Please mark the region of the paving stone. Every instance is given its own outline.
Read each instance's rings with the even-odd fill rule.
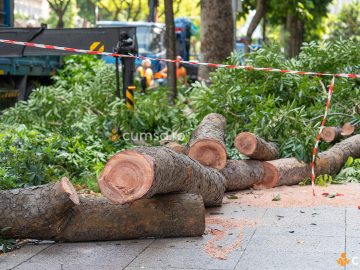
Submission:
[[[29,260],[29,263],[41,263],[51,265],[57,265],[62,264],[64,269],[73,265],[87,265],[100,266],[109,265],[116,266],[118,270],[126,266],[150,244],[154,240],[138,240],[136,241],[127,241],[105,242],[77,243],[66,243],[56,244],[47,249],[43,252],[34,257]]]
[[[360,224],[348,223],[346,226],[346,236],[349,237],[360,237]]]
[[[346,249],[347,253],[357,253],[360,258],[360,237],[347,237],[346,240],[347,247]]]
[[[233,203],[228,203],[230,204],[225,204],[220,208],[211,208],[207,209],[206,213],[211,217],[216,217],[216,216],[220,217],[224,217],[231,218],[229,217],[237,218],[241,218],[253,220],[261,220],[267,210],[267,208],[255,207],[249,207],[243,206],[239,204]]]
[[[278,235],[258,235],[256,231],[254,235],[246,250],[249,252],[260,253],[260,254],[268,252],[297,252],[332,253],[337,253],[345,251],[345,235],[340,235],[336,237],[310,236],[304,236],[290,235],[286,236]]]
[[[63,270],[61,264],[52,265],[41,263],[30,263],[26,262],[22,264],[15,268],[12,269],[16,270]]]
[[[322,270],[340,269],[336,262],[337,258],[339,257],[339,253],[303,253],[281,252],[266,253],[260,252],[246,251],[241,258],[240,262],[236,266],[235,270],[271,270],[275,269],[288,270],[306,270],[311,269]]]
[[[239,258],[243,251],[238,250],[233,253],[229,256],[227,260],[222,260],[216,259],[211,257],[207,254],[200,248],[196,249],[184,249],[154,248],[148,248],[132,262],[129,266],[132,267],[158,267],[167,269],[172,268],[199,269],[222,269],[229,270],[234,268]]]
[[[359,270],[360,268],[360,253],[358,252],[347,252],[347,257],[350,261],[348,265],[346,266],[346,270]],[[340,257],[340,255],[337,256]]]
[[[21,248],[5,254],[1,255],[0,256],[0,269],[10,269],[24,262],[33,256],[45,249],[49,247],[52,244],[40,244],[36,245],[32,244],[27,244]]]

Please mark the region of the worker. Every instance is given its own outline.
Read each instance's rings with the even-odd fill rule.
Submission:
[[[147,89],[154,86],[154,83],[153,72],[151,68],[151,62],[149,59],[145,59],[144,61],[143,59],[141,66],[140,65],[137,69],[137,73],[140,78],[141,85],[142,91],[140,92],[145,93],[146,89]]]
[[[177,62],[176,65],[176,79],[180,81],[182,85],[186,86],[187,84],[187,73],[186,69],[182,64],[182,63]],[[176,60],[181,61],[184,59],[180,56],[177,56]]]

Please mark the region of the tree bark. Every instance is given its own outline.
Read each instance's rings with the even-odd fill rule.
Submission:
[[[109,199],[109,202],[123,204],[137,200],[141,198],[148,198],[157,194],[161,194],[173,192],[186,192],[200,194],[203,198],[205,206],[221,206],[225,188],[225,180],[222,174],[214,169],[205,167],[185,155],[179,154],[168,148],[164,147],[140,147],[132,150],[126,150],[119,153],[112,157],[106,164],[103,172],[98,181],[102,194]]]
[[[329,143],[332,142],[339,140],[341,136],[342,128],[338,127],[326,127],[322,130],[321,137],[324,141]]]
[[[165,4],[165,12],[166,34],[166,44],[167,58],[175,60],[176,58],[176,43],[175,30],[174,17],[173,4],[173,0],[164,0]],[[169,93],[169,102],[173,105],[175,104],[175,100],[177,96],[176,72],[176,67],[175,63],[168,62],[167,65],[168,74],[167,79],[170,92]]]
[[[325,174],[334,175],[340,172],[341,168],[342,168],[349,157],[360,158],[360,134],[348,138],[336,144],[330,149],[319,154],[316,163],[316,173],[319,175]]]
[[[267,0],[257,0],[256,8],[256,12],[250,23],[250,24],[247,30],[246,39],[245,37],[246,43],[246,52],[249,52],[249,46],[251,46],[252,38],[252,36],[254,32],[260,23],[261,19],[264,18],[264,17],[266,13],[266,6]]]
[[[355,132],[356,128],[356,127],[349,122],[345,123],[342,127],[341,134],[343,136],[349,136],[353,134]]]
[[[81,204],[73,208],[66,227],[61,233],[56,236],[55,240],[70,242],[89,241],[104,241],[128,239],[152,237],[191,237],[203,235],[205,228],[205,211],[203,202],[201,196],[193,194],[173,194],[171,195],[160,195],[150,199],[143,199],[127,205],[119,205],[109,204],[105,198],[81,198]]]
[[[225,0],[221,1],[215,0],[200,0],[201,10],[201,52],[202,56],[200,60],[203,62],[222,63],[229,57],[234,48],[234,24],[232,12],[232,0]],[[199,66],[199,79],[204,80],[209,80],[209,72],[215,69],[209,68],[205,66]]]
[[[242,132],[237,135],[234,142],[235,146],[239,152],[253,159],[264,161],[269,160],[274,160],[279,158],[279,149],[275,143],[267,142],[254,134],[247,132]]]
[[[20,238],[43,239],[52,239],[61,231],[68,221],[68,214],[72,207],[79,204],[79,198],[71,183],[65,177],[58,182],[45,185],[20,189],[8,190],[0,191],[0,207],[1,211],[0,220],[0,228],[11,227],[11,230],[5,232],[2,236],[6,238]]]
[[[253,186],[257,189],[271,188],[282,185],[293,185],[297,184],[301,181],[311,177],[311,164],[308,164],[301,162],[294,158],[287,158],[263,162],[264,170],[264,178]],[[360,134],[344,140],[338,143],[328,150],[319,154],[316,163],[316,168],[315,170],[317,175],[321,175],[325,174],[334,175],[340,172],[346,161],[350,156],[354,158],[360,158]]]
[[[204,118],[199,125],[192,134],[189,142],[188,149],[188,156],[206,166],[210,166],[219,170],[225,167],[227,158],[226,149],[224,141],[225,136],[224,131],[226,124],[226,120],[221,114],[211,113],[204,117]]]
[[[296,15],[290,14],[290,12],[287,16],[287,29],[289,33],[288,44],[288,53],[289,57],[293,57],[297,56],[300,52],[301,47],[304,40],[304,36],[305,28],[304,22]]]
[[[281,159],[263,162],[264,170],[264,175],[263,179],[254,185],[254,189],[265,189],[283,185],[294,185],[307,178],[311,177],[311,168],[310,164],[299,161],[295,158],[285,158]]]
[[[264,176],[263,162],[255,160],[229,160],[226,164],[225,168],[220,171],[225,177],[225,181],[226,191],[235,191],[247,189],[251,187],[256,183],[262,180]]]

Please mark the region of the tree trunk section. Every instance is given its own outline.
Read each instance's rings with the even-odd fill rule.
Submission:
[[[262,180],[264,176],[263,162],[255,160],[231,160],[227,162],[225,168],[220,171],[225,176],[225,181],[226,191],[235,191],[247,189],[251,187],[256,183]]]
[[[326,127],[322,130],[321,137],[324,141],[329,143],[334,142],[340,139],[341,137],[342,128],[338,127]]]
[[[349,122],[345,123],[342,127],[341,134],[343,136],[349,136],[353,134],[355,132],[356,128],[356,127]]]
[[[185,155],[179,154],[168,148],[164,147],[140,147],[132,150],[126,150],[119,153],[112,157],[107,163],[102,174],[99,179],[99,184],[102,194],[106,197],[113,203],[125,204],[143,198],[148,198],[158,194],[163,194],[173,192],[186,192],[200,194],[203,198],[205,206],[221,206],[225,188],[225,180],[222,174],[214,169],[205,167]]]
[[[170,195],[160,195],[150,199],[145,199],[139,200],[131,204],[123,205],[109,204],[105,198],[81,198],[81,204],[73,208],[69,221],[65,229],[57,236],[55,240],[70,242],[89,241],[104,241],[130,239],[153,237],[193,237],[203,235],[205,228],[205,211],[203,202],[200,195],[190,194],[174,194]]]
[[[200,60],[203,62],[222,63],[229,57],[234,48],[234,26],[232,6],[232,0],[225,0],[221,1],[215,0],[200,0],[201,12],[201,54],[202,56]],[[209,72],[214,70],[213,68],[209,68],[205,66],[199,66],[199,80],[209,80]]]
[[[195,160],[199,161],[203,165],[215,168],[219,170],[224,168],[226,164],[227,156],[226,149],[224,141],[225,136],[224,131],[226,124],[226,120],[221,114],[211,113],[206,116],[192,134],[188,147],[188,156]]]
[[[279,149],[275,143],[267,142],[254,134],[247,132],[242,132],[237,135],[234,142],[235,146],[239,152],[253,159],[264,161],[270,160],[274,160],[279,158]]]
[[[0,191],[0,207],[1,211],[0,220],[0,228],[11,227],[11,230],[4,233],[3,237],[10,238],[52,239],[61,231],[68,221],[68,214],[72,207],[79,204],[79,198],[71,183],[65,177],[58,182],[40,186],[19,189]]]
[[[301,47],[304,39],[304,33],[305,29],[304,22],[297,16],[289,13],[287,16],[287,29],[289,33],[288,44],[288,53],[289,57],[293,57],[297,56],[300,52]]]
[[[316,173],[319,175],[325,174],[334,175],[340,172],[340,171],[349,157],[360,158],[360,133],[359,135],[355,135],[340,142],[336,144],[330,149],[319,154],[316,163]]]
[[[266,13],[266,4],[267,0],[257,0],[256,8],[256,12],[254,16],[251,21],[247,30],[246,39],[246,52],[249,52],[249,46],[251,46],[252,38],[252,36],[254,32],[260,23],[261,19],[264,18],[264,17]],[[264,38],[264,33],[263,36]]]
[[[264,177],[260,182],[255,184],[254,188],[258,189],[271,188],[282,185],[293,185],[297,184],[301,181],[311,177],[311,164],[308,164],[301,162],[294,158],[286,158],[270,161],[263,162],[264,170]],[[317,175],[322,175],[326,174],[333,175],[339,173],[344,164],[349,157],[360,158],[360,135],[355,135],[338,143],[328,150],[319,154],[316,163],[316,168],[315,170]]]
[[[175,60],[176,58],[176,45],[175,28],[174,19],[173,4],[173,0],[165,0],[165,12],[166,34],[166,50],[167,58]],[[170,92],[169,95],[169,100],[171,104],[175,105],[175,100],[177,96],[176,71],[176,67],[175,63],[168,62],[167,65],[168,75],[167,79]]]
[[[285,158],[276,160],[269,161],[263,162],[264,170],[264,178],[259,182],[254,185],[254,189],[263,189],[272,188],[277,186],[288,185],[294,185],[299,183],[300,181],[311,177],[311,168],[310,164],[299,161],[295,158]]]

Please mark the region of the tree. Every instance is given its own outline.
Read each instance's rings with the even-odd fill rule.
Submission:
[[[232,0],[226,0],[220,1],[216,0],[201,0],[200,4],[201,8],[201,47],[202,61],[207,62],[222,63],[229,57],[234,47],[234,24],[232,6]],[[200,66],[199,71],[199,77],[204,80],[209,79],[209,68],[204,66]]]
[[[98,5],[101,9],[102,14],[105,18],[110,19],[115,21],[120,20],[129,21],[133,21],[144,20],[146,16],[143,9],[144,6],[147,13],[148,11],[147,4],[147,0],[136,0],[138,1],[132,0],[99,0]]]
[[[70,6],[71,2],[71,0],[47,0],[52,11],[57,15],[58,19],[56,26],[56,28],[64,28],[65,24],[64,20],[64,16]]]
[[[360,41],[360,2],[356,3],[355,2],[348,5],[346,5],[342,8],[335,21],[332,23],[331,28],[333,29],[329,36],[333,39],[337,39],[341,38],[346,39],[354,38]]]
[[[256,12],[247,30],[246,39],[246,45],[247,43],[246,50],[248,51],[252,41],[252,36],[254,32],[260,23],[261,19],[263,19],[266,13],[266,10],[267,0],[258,0],[256,4]]]
[[[90,22],[95,25],[96,21],[96,8],[98,0],[76,0],[76,4],[78,8],[79,12],[78,13],[79,16],[89,22]]]
[[[167,59],[176,59],[176,43],[174,17],[173,0],[164,0],[165,8],[166,33],[166,43]],[[167,62],[168,78],[168,84],[170,89],[169,98],[170,103],[174,104],[177,96],[176,73],[176,67],[174,63]]]

